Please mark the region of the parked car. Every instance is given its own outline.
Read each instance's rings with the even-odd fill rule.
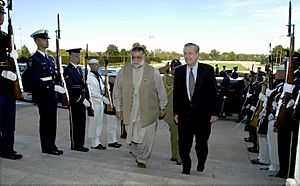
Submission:
[[[20,75],[22,76],[23,72],[25,71],[27,67],[26,63],[18,63]]]
[[[113,67],[107,67],[109,77],[110,76],[116,76],[118,73],[120,69],[121,68]],[[99,69],[99,73],[103,80],[104,80],[105,76],[105,67],[100,67]]]

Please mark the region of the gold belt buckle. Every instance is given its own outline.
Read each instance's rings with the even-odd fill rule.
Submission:
[[[7,63],[8,62],[0,62],[0,66],[8,66]]]

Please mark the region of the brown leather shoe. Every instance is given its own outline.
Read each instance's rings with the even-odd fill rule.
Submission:
[[[146,168],[146,165],[144,163],[140,163],[139,161],[138,166],[140,168]]]

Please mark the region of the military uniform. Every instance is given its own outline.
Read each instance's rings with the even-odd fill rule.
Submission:
[[[63,154],[63,152],[57,148],[55,144],[57,124],[57,93],[55,92],[56,80],[56,74],[54,58],[45,54],[43,51],[37,50],[29,59],[32,65],[30,71],[31,75],[30,76],[32,84],[32,94],[37,104],[40,116],[40,126],[39,128],[41,144],[41,148],[42,152],[50,154],[57,155]],[[30,36],[37,40],[38,38],[45,39],[49,39],[48,35],[48,31],[43,29],[35,32]]]
[[[64,70],[64,75],[69,95],[70,101],[71,115],[72,117],[70,123],[71,148],[72,150],[76,150],[85,152],[89,151],[87,150],[89,149],[84,147],[85,139],[86,117],[86,108],[84,104],[83,103],[88,94],[87,93],[87,89],[85,88],[82,69],[80,67],[76,67],[73,63],[69,63],[67,67]],[[73,52],[80,53],[81,48],[76,50],[68,50],[66,51],[70,53]]]
[[[8,66],[7,59],[8,61],[7,53],[6,53],[8,46],[8,37],[6,33],[0,30],[0,139],[1,143],[0,148],[0,156],[4,158],[12,159],[14,160],[22,158],[22,154],[17,154],[14,150],[14,134],[15,128],[16,106],[16,101],[14,95],[14,82],[2,76],[2,71],[11,71]],[[4,8],[4,2],[1,0],[0,3],[0,13],[2,17],[5,13]]]
[[[222,107],[220,108],[222,108],[220,117],[225,117],[229,115],[230,115],[229,101],[229,97],[230,81],[230,77],[227,73],[226,71],[225,74],[225,75],[222,81],[221,86],[221,92],[222,100],[223,104],[222,102]],[[231,71],[228,71],[228,73],[231,73]]]
[[[239,67],[233,67],[234,70],[231,76],[231,78],[236,79],[238,78],[237,68]]]

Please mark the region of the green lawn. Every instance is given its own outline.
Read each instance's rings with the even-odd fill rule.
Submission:
[[[232,69],[233,71],[233,67],[238,66],[238,71],[246,71],[250,70],[240,64],[232,63],[234,64],[225,63],[227,64],[223,63],[220,63],[218,64],[220,72],[222,69],[223,71],[223,66],[226,66],[227,71],[228,70]],[[214,63],[209,64],[215,68],[215,63]]]

